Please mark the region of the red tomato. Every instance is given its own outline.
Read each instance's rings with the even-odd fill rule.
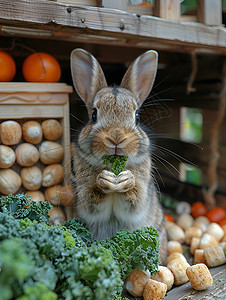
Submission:
[[[191,216],[192,214],[193,218],[197,218],[197,217],[206,215],[207,211],[207,209],[204,203],[200,201],[196,201],[198,202],[194,202],[191,207]]]
[[[165,220],[170,222],[174,222],[174,218],[170,215],[168,214],[164,214]]]
[[[222,219],[226,218],[226,213],[225,209],[224,209],[221,207],[216,207],[210,210],[206,213],[206,217],[208,218],[210,222],[214,222],[217,223],[221,221]]]

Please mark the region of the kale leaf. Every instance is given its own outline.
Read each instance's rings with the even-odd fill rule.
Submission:
[[[47,201],[41,201],[37,204],[32,199],[29,195],[28,198],[26,195],[22,193],[22,194],[3,196],[0,199],[0,212],[4,212],[10,214],[15,218],[17,219],[28,218],[31,220],[37,220],[38,222],[42,222],[47,223],[49,218],[48,212],[52,207],[52,205]]]
[[[127,230],[121,230],[114,236],[110,239],[107,239],[100,241],[100,244],[109,249],[112,250],[113,255],[118,262],[119,263],[123,279],[135,268],[148,269],[152,274],[157,272],[160,261],[159,256],[159,236],[157,230],[153,227],[149,226],[142,229],[137,229],[132,233]]]
[[[102,159],[103,160],[103,164],[107,166],[110,164],[111,164],[111,166],[110,171],[114,173],[115,175],[119,175],[121,172],[125,170],[125,166],[128,159],[129,158],[125,156],[113,155],[104,155]]]

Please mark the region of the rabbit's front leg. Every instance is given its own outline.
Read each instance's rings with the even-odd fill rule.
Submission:
[[[131,189],[135,186],[135,178],[131,171],[129,170],[121,172],[118,176],[111,172],[106,170],[104,170],[98,175],[97,179],[97,183],[101,186],[105,193],[117,192],[122,193],[129,191]]]
[[[134,188],[135,184],[135,177],[130,170],[127,170],[122,172],[117,176],[116,191],[120,193],[124,193]]]
[[[113,173],[109,171],[105,170],[104,170],[98,175],[96,180],[98,185],[102,188],[105,193],[108,193],[115,192],[116,184],[117,180],[117,176]]]

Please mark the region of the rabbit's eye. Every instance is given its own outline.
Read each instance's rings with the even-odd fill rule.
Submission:
[[[136,125],[140,120],[140,116],[138,112],[136,112],[135,117]]]
[[[98,110],[94,109],[92,114],[92,118],[93,122],[96,122],[97,118],[97,111]]]

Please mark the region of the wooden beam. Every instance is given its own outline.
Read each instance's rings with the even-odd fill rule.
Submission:
[[[214,54],[226,54],[226,28],[209,27],[198,23],[191,23],[167,20],[150,16],[138,15],[114,9],[85,6],[79,6],[72,4],[68,4],[51,1],[44,1],[38,0],[34,1],[24,0],[14,0],[8,1],[0,0],[0,24],[5,25],[46,30],[50,30],[54,32],[72,32],[74,36],[78,35],[95,35],[103,37],[103,42],[106,37],[111,38],[116,37],[125,39],[124,43],[126,44],[128,39],[136,39],[138,43],[149,43],[148,48],[154,42],[157,46],[159,42],[166,45],[174,45],[178,47],[184,47],[184,52],[192,51],[194,49],[212,50]]]
[[[222,23],[222,0],[198,0],[197,10],[198,20],[198,21],[207,25],[221,25]]]

